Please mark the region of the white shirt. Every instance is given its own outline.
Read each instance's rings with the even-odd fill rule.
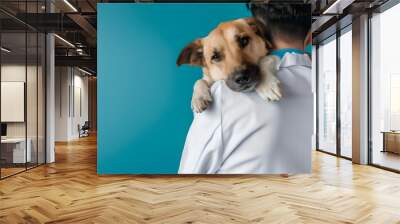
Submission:
[[[276,102],[264,102],[256,92],[244,93],[232,91],[223,81],[216,82],[211,88],[213,102],[206,111],[195,115],[186,139],[179,170],[179,174],[254,174],[309,173],[311,169],[311,158],[313,123],[313,95],[311,83],[311,61],[307,55],[286,53],[280,63],[277,76],[281,83],[283,98]]]

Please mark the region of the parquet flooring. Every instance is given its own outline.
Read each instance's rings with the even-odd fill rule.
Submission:
[[[25,167],[21,168],[1,168],[1,173],[2,177],[6,177],[20,172],[23,171],[25,171]]]
[[[318,152],[313,152],[313,173],[306,175],[295,175],[287,178],[279,176],[232,175],[228,176],[134,176],[130,175],[100,176],[96,175],[96,137],[90,137],[78,141],[56,145],[56,163],[42,166],[21,174],[0,181],[0,223],[139,223],[210,223],[214,224],[225,223],[369,223],[373,224],[400,223],[400,175],[369,166],[354,165],[349,161]]]

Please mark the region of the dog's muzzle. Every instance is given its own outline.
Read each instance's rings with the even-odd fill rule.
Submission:
[[[234,91],[244,92],[248,92],[253,90],[260,81],[261,77],[260,76],[259,67],[255,65],[247,65],[244,69],[238,70],[233,73],[229,77],[226,81],[227,86]]]

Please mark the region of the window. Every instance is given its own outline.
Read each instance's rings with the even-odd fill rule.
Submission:
[[[400,34],[397,29],[400,18],[400,5],[397,5],[379,14],[375,14],[371,19],[371,95],[370,101],[371,107],[370,116],[371,124],[370,128],[372,144],[370,159],[373,164],[397,170],[400,170],[400,90],[400,64],[398,59],[398,55],[400,51],[400,45],[397,43],[400,38]]]
[[[317,54],[318,60],[318,93],[318,138],[317,145],[319,150],[347,158],[352,158],[352,26],[350,25],[339,31],[340,36],[335,35],[320,43]],[[340,121],[339,125],[336,123]]]
[[[340,123],[340,144],[341,142],[340,152],[341,156],[352,158],[352,38],[351,25],[342,31],[340,38]]]
[[[318,49],[318,125],[318,149],[328,152],[332,153],[336,153],[336,75],[337,77],[336,68],[336,41],[335,36],[325,43],[321,44]]]
[[[390,123],[390,130],[400,130],[400,98],[399,100],[400,94],[400,73],[396,74],[390,74]]]

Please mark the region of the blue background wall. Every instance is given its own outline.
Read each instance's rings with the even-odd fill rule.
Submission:
[[[206,36],[210,30],[217,26],[220,22],[250,16],[244,4],[98,4],[98,174],[177,174],[179,163],[187,132],[190,126],[193,116],[190,106],[192,91],[194,82],[201,77],[201,69],[187,66],[177,67],[176,60],[182,48],[196,38]]]

